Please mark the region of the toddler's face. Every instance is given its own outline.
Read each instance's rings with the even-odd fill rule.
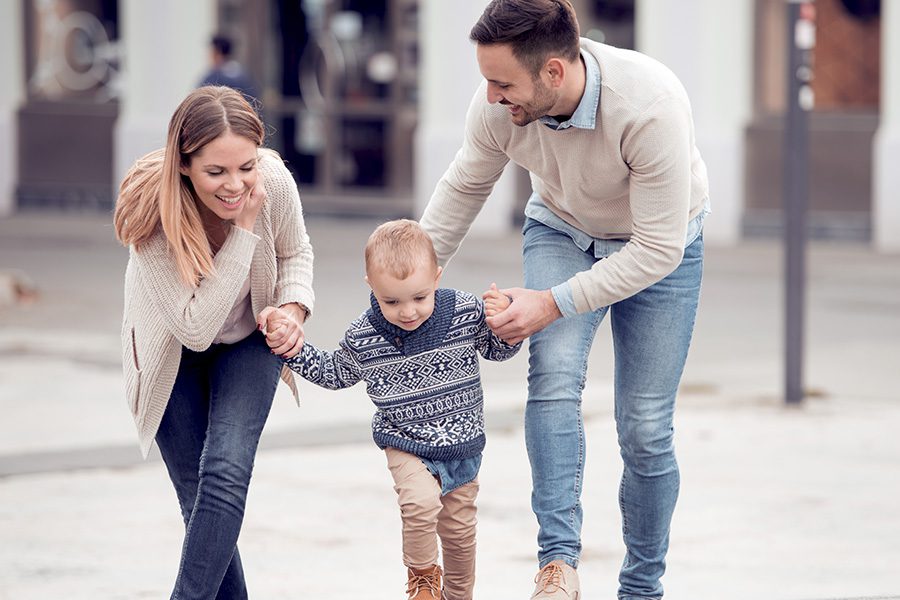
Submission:
[[[442,269],[428,264],[418,266],[406,279],[399,279],[385,269],[373,269],[367,276],[367,280],[378,302],[384,317],[391,323],[407,331],[415,330],[433,314],[435,295]]]

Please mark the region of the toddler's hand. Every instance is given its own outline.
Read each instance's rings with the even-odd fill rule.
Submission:
[[[492,283],[490,288],[484,292],[482,297],[484,302],[486,316],[491,317],[502,312],[511,304],[511,298],[500,292],[495,283]]]

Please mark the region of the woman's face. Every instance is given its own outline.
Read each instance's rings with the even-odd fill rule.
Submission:
[[[256,144],[251,140],[228,131],[204,146],[192,156],[189,166],[180,168],[181,174],[189,178],[200,202],[200,212],[205,219],[213,214],[224,220],[233,220],[241,211],[258,179],[257,165],[258,149]]]

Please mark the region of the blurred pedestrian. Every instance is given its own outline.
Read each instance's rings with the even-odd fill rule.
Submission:
[[[470,105],[462,148],[438,184],[421,221],[432,237],[442,265],[454,254],[509,160],[530,170],[533,189],[525,209],[523,257],[525,287],[500,290],[514,298],[510,308],[487,321],[497,335],[513,344],[531,336],[525,433],[533,480],[532,507],[538,522],[539,567],[533,599],[581,599],[576,568],[580,560],[585,446],[581,403],[591,345],[601,320],[610,313],[615,354],[615,417],[624,469],[619,492],[626,555],[619,579],[619,600],[660,599],[671,520],[679,489],[679,473],[673,447],[673,419],[676,394],[689,347],[698,303],[703,259],[702,223],[709,206],[706,169],[695,144],[690,104],[683,86],[668,69],[648,56],[581,38],[574,10],[569,0],[492,0],[470,33],[484,80]]]
[[[241,92],[251,105],[258,109],[259,92],[255,82],[237,60],[233,58],[233,42],[230,37],[220,34],[215,34],[210,41],[210,69],[204,76],[199,85],[227,86]]]
[[[509,305],[509,299],[493,287],[484,302],[469,293],[438,287],[441,273],[430,238],[415,221],[399,220],[382,224],[371,234],[365,249],[366,279],[371,288],[370,307],[351,323],[336,351],[323,351],[306,342],[298,355],[286,361],[289,367],[311,382],[330,389],[342,389],[363,381],[376,410],[372,424],[374,442],[384,450],[401,510],[403,558],[407,571],[408,600],[472,600],[475,577],[477,480],[484,445],[483,398],[477,355],[493,361],[509,360],[520,346],[507,344],[491,333],[485,321],[486,314],[495,314]],[[443,570],[439,563],[438,540],[442,548]]]
[[[145,458],[155,438],[177,495],[186,529],[173,599],[247,598],[247,593],[237,541],[258,441],[269,412],[280,374],[296,393],[292,375],[281,358],[295,356],[303,344],[303,325],[313,306],[312,277],[313,253],[307,236],[296,184],[276,152],[261,149],[265,134],[258,116],[239,92],[225,87],[201,87],[187,96],[170,119],[166,147],[139,158],[123,180],[114,216],[117,238],[131,249],[125,277],[125,303],[122,334],[126,397],[136,423],[142,452]]]

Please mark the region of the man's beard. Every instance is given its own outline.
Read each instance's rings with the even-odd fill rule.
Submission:
[[[539,78],[535,80],[534,89],[534,95],[531,101],[526,105],[519,105],[520,113],[511,116],[513,123],[518,126],[525,126],[538,119],[547,115],[552,108],[558,101],[559,95],[545,86]]]

